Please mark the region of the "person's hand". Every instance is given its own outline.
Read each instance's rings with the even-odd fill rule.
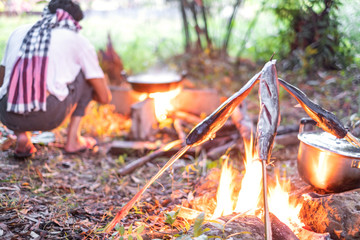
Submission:
[[[93,96],[93,100],[94,100],[102,104],[109,104],[112,98],[112,95],[110,90],[108,87],[104,78],[96,78],[94,79],[88,79],[89,82],[92,86],[94,90]]]

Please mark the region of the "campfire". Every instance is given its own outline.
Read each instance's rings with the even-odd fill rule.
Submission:
[[[142,93],[139,98],[139,101],[143,101],[149,98],[153,99],[154,101],[154,105],[155,115],[158,122],[160,122],[165,121],[168,117],[169,113],[170,113],[175,110],[175,109],[171,102],[180,92],[181,91],[181,87],[176,88],[176,89],[165,92],[146,93]]]
[[[245,142],[245,157],[244,161],[245,165],[245,171],[241,183],[241,187],[236,198],[235,186],[234,175],[237,174],[233,168],[229,165],[227,159],[223,166],[219,185],[217,192],[217,204],[213,216],[214,219],[228,214],[237,213],[241,213],[245,215],[254,215],[261,218],[260,210],[262,205],[260,196],[262,191],[261,180],[261,164],[257,159],[257,155],[253,150],[252,138],[250,142]],[[299,218],[299,213],[302,205],[290,201],[289,193],[290,191],[290,182],[285,180],[280,181],[280,173],[277,172],[275,185],[270,186],[268,195],[270,212],[274,214],[280,220],[288,226],[294,231],[304,225]]]
[[[189,134],[185,137],[183,128],[175,130],[180,140],[166,144],[158,150],[130,165],[137,166],[138,162],[146,162],[161,152],[166,151],[182,144],[182,148],[176,148],[177,152],[171,158],[118,213],[110,224],[104,230],[110,232],[120,220],[127,215],[129,211],[151,184],[164,173],[166,169],[191,148],[202,145],[209,140],[215,138],[215,134],[224,126],[232,113],[239,111],[238,107],[254,86],[259,82],[260,110],[255,142],[251,137],[250,141],[243,140],[245,147],[244,172],[240,174],[227,159],[223,165],[216,196],[216,206],[207,213],[213,221],[221,221],[225,220],[225,224],[238,221],[245,223],[249,221],[258,226],[259,234],[267,239],[305,239],[304,235],[313,239],[327,239],[328,233],[318,234],[303,228],[308,224],[301,210],[308,207],[305,203],[310,199],[315,199],[311,195],[303,197],[299,194],[294,194],[289,179],[284,178],[285,172],[282,177],[279,171],[273,178],[269,178],[266,165],[271,165],[270,157],[279,122],[279,111],[278,90],[279,84],[294,97],[308,114],[315,120],[319,127],[339,138],[343,138],[355,145],[359,145],[357,139],[346,130],[334,115],[309,100],[303,92],[281,79],[277,78],[275,66],[275,61],[271,61],[265,65],[264,69],[253,77],[249,82],[191,130]],[[133,124],[141,132],[146,132],[153,127],[154,122],[158,124],[170,117],[174,119],[174,129],[176,117],[179,117],[181,112],[187,116],[195,116],[190,113],[182,112],[175,102],[187,91],[178,87],[168,91],[139,93],[135,103],[131,104],[131,116]],[[322,158],[311,168],[318,173],[317,182],[321,183],[328,172],[326,162]],[[137,139],[147,139],[147,135],[139,135]],[[243,135],[242,129],[237,126],[238,134]],[[286,238],[278,237],[285,232]],[[242,174],[241,183],[237,179]],[[189,217],[182,215],[180,210],[180,215],[185,218]],[[195,208],[193,213],[199,213]],[[191,98],[192,102],[197,98]]]
[[[240,183],[236,181],[236,177],[240,173],[230,165],[228,157],[224,163],[222,169],[216,196],[216,207],[213,211],[212,218],[216,220],[220,217],[235,213],[238,216],[242,216],[251,215],[260,218],[262,217],[262,207],[261,196],[262,188],[261,181],[262,171],[261,164],[257,159],[257,154],[254,150],[253,143],[252,137],[249,142],[244,138],[245,148],[245,156],[244,160],[245,170],[242,177],[240,190],[236,189],[236,185]],[[277,171],[274,183],[269,185],[269,189],[268,196],[270,212],[274,214],[281,222],[285,224],[295,233],[299,233],[299,229],[304,226],[299,217],[300,211],[302,204],[290,199],[290,194],[291,188],[289,179],[280,180],[281,176],[279,171]]]

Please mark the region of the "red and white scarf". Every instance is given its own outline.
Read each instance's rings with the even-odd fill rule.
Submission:
[[[51,37],[51,30],[54,28],[66,28],[77,32],[81,29],[80,25],[73,18],[69,13],[61,9],[57,9],[56,14],[51,14],[47,7],[43,11],[42,19],[37,22],[27,33],[21,45],[18,58],[15,64],[10,77],[10,82],[8,90],[8,94],[7,111],[15,112],[20,114],[33,111],[46,111],[46,94],[47,92],[46,85],[48,58],[48,53]]]

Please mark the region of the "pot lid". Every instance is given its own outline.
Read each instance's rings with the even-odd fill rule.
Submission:
[[[305,132],[298,134],[298,139],[303,142],[314,147],[320,148],[329,151],[342,155],[350,157],[360,158],[360,148],[357,147],[348,142],[346,139],[339,139],[332,135],[332,134],[325,132]]]
[[[151,73],[141,74],[133,76],[128,77],[128,82],[132,83],[147,84],[163,84],[177,82],[181,80],[182,79],[181,76],[175,73],[171,72],[157,72],[155,73]]]

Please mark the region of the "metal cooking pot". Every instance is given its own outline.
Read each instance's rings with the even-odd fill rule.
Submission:
[[[185,72],[180,75],[176,74],[172,72],[160,72],[156,73],[150,73],[142,74],[126,77],[127,80],[135,91],[147,93],[164,92],[170,91],[176,89],[180,85],[186,74]],[[127,75],[123,73],[123,75]]]
[[[297,161],[298,171],[302,179],[316,188],[324,190],[328,192],[340,192],[356,188],[360,188],[360,149],[354,146],[344,139],[338,139],[334,136],[326,132],[310,131],[305,131],[305,125],[310,123],[316,125],[315,121],[307,119],[301,119],[298,137],[300,141],[298,156]]]

